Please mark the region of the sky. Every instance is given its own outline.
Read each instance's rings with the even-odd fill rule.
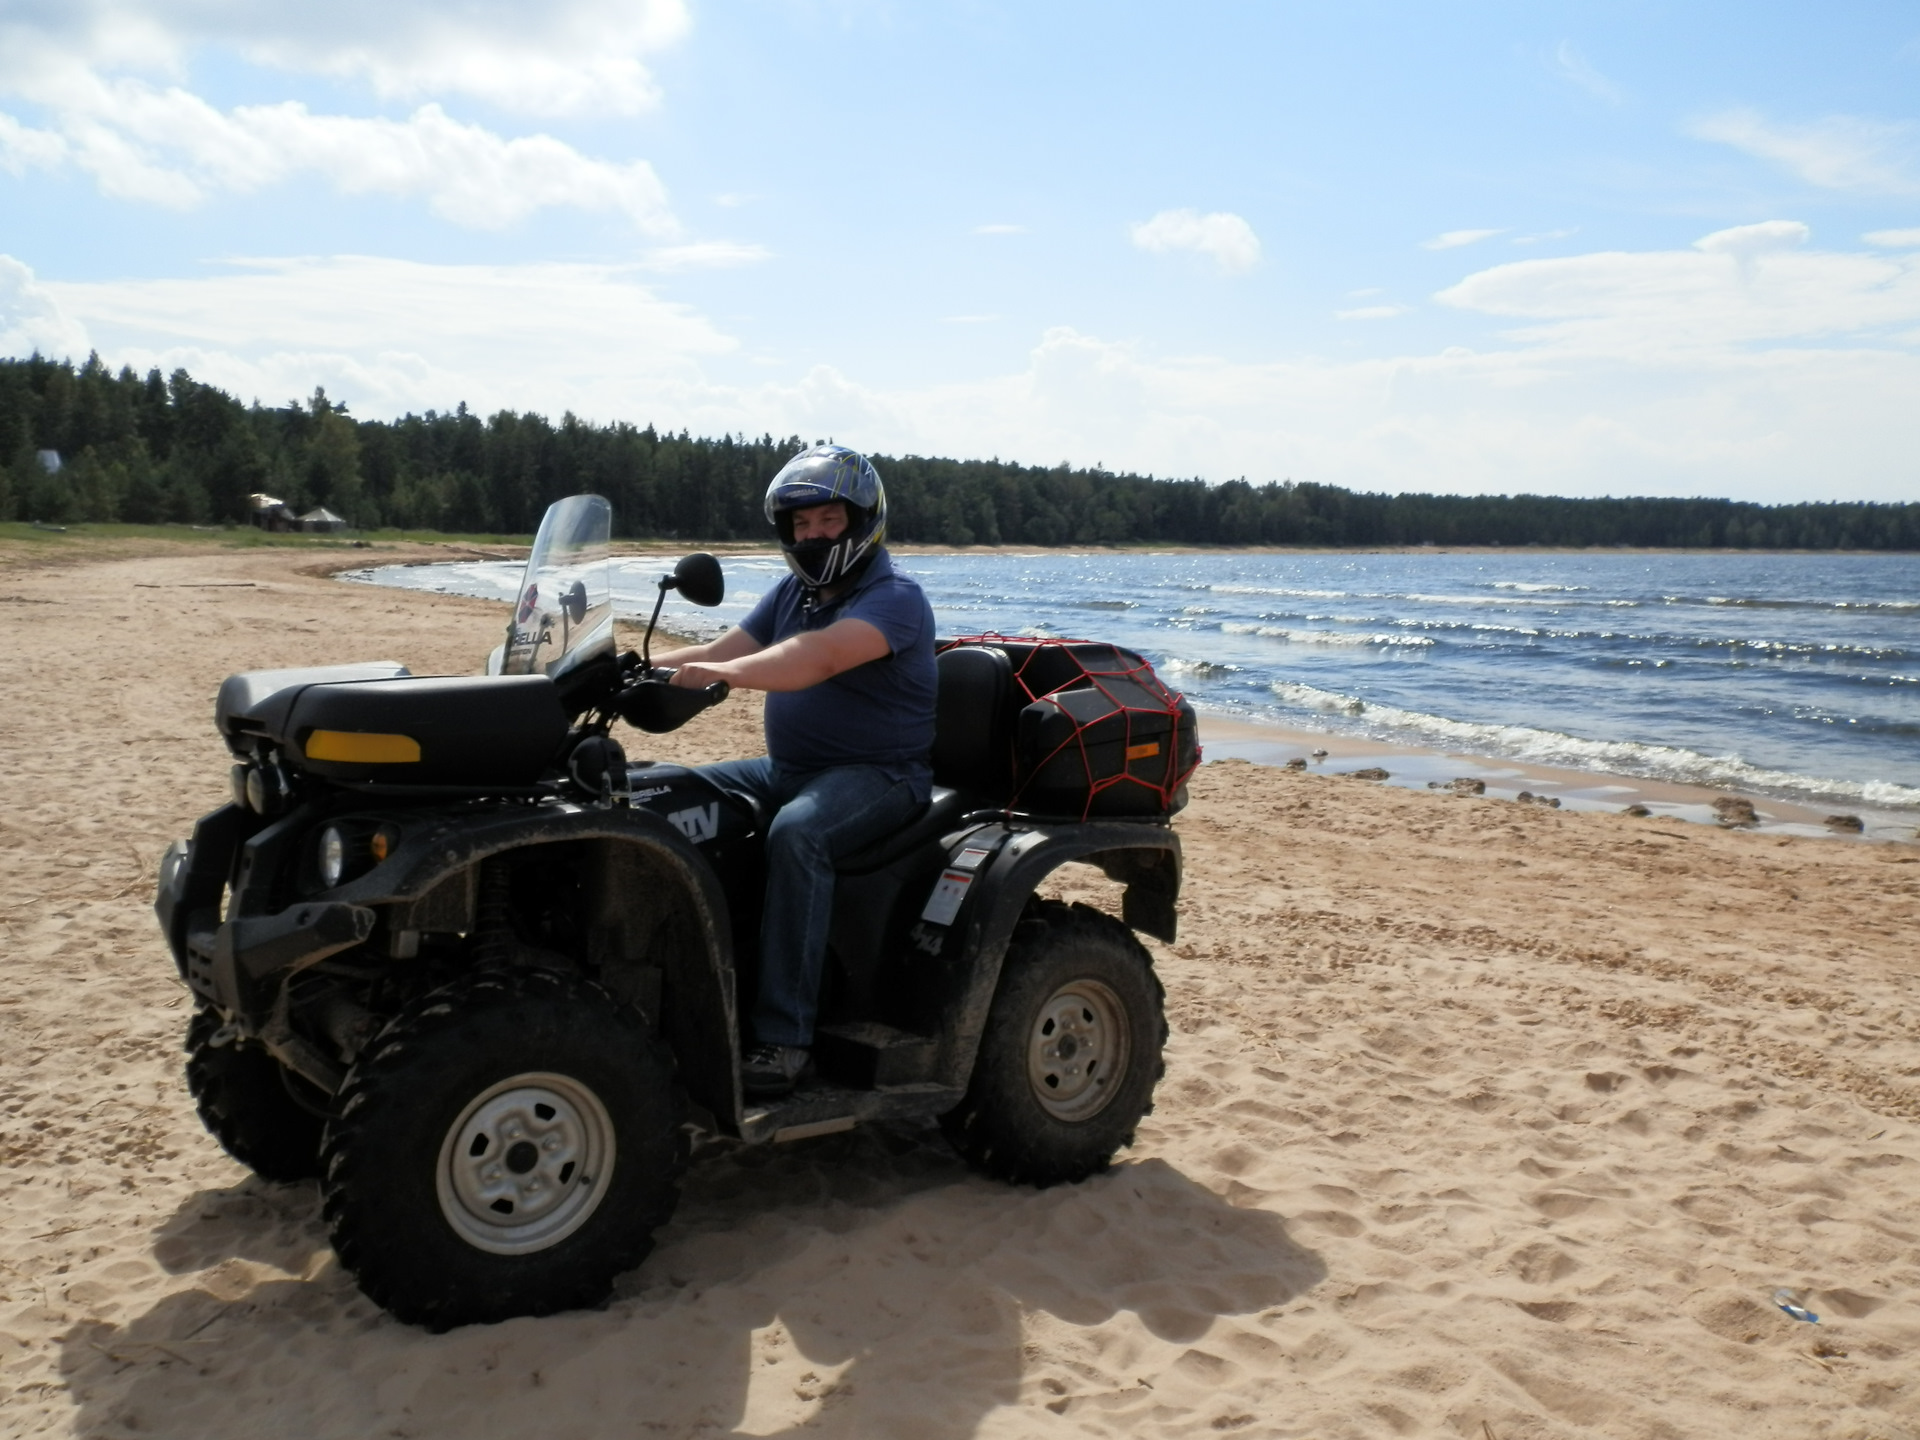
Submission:
[[[1920,501],[1920,8],[1907,3],[1285,3],[1154,5],[1125,0],[383,0],[0,0],[0,350],[176,369],[273,406],[324,390],[364,419],[468,405],[691,430],[833,439],[865,450],[1396,491]]]

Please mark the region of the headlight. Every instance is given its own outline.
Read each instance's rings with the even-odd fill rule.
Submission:
[[[268,757],[251,764],[234,767],[234,785],[237,801],[263,817],[273,817],[282,811],[290,797],[290,790],[286,777],[272,758]]]
[[[340,884],[345,868],[347,847],[345,837],[337,827],[329,825],[320,833],[318,851],[318,868],[323,888],[332,889]]]

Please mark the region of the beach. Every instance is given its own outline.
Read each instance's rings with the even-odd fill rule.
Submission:
[[[339,584],[340,552],[206,545],[146,555],[50,545],[0,554],[0,606],[16,647],[0,711],[6,861],[1,1138],[10,1202],[0,1216],[0,1431],[10,1435],[241,1437],[612,1435],[1473,1437],[1920,1437],[1920,991],[1912,945],[1920,915],[1920,846],[1536,805],[1252,763],[1225,731],[1191,787],[1179,942],[1150,942],[1173,1029],[1156,1109],[1106,1176],[1044,1192],[974,1178],[930,1128],[878,1127],[776,1147],[699,1146],[677,1214],[607,1309],[433,1335],[396,1324],[364,1299],[332,1258],[313,1188],[266,1185],[226,1158],[198,1123],[180,1073],[188,1001],[149,909],[159,854],[228,795],[227,756],[210,722],[218,682],[235,670],[393,658],[423,673],[472,673],[494,641],[503,608],[485,600]],[[758,707],[743,694],[671,737],[624,736],[634,758],[713,760],[758,749]],[[1094,871],[1069,866],[1053,893],[1117,910],[1117,891]],[[424,548],[378,552],[380,563],[448,556]],[[1783,1286],[1817,1324],[1775,1305]]]

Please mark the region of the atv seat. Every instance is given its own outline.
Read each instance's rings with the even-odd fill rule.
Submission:
[[[837,874],[863,874],[882,868],[957,827],[961,818],[972,808],[965,793],[935,785],[929,801],[908,824],[838,861],[835,868]]]
[[[1011,747],[1006,700],[1012,671],[1005,653],[981,646],[945,650],[937,655],[936,731],[932,749],[934,784],[930,801],[907,825],[837,862],[838,874],[860,874],[879,869],[956,827],[967,812],[1004,803],[1011,776]]]

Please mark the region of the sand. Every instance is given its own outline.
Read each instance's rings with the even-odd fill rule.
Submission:
[[[0,684],[0,775],[4,775],[0,1115],[0,1430],[10,1435],[555,1437],[815,1433],[828,1436],[1920,1437],[1920,1006],[1912,942],[1920,909],[1920,850],[1449,796],[1232,761],[1205,766],[1183,817],[1188,873],[1180,943],[1153,947],[1174,1027],[1157,1109],[1110,1173],[1079,1187],[1017,1191],[970,1176],[927,1129],[879,1127],[773,1149],[711,1144],[697,1152],[679,1214],[607,1310],[430,1335],[394,1323],[362,1298],[331,1257],[312,1188],[268,1186],[227,1160],[199,1126],[179,1075],[187,1003],[148,910],[156,857],[226,793],[226,759],[209,723],[216,684],[233,669],[393,657],[426,672],[475,669],[503,612],[479,601],[353,588],[301,571],[320,557],[291,550],[91,558],[84,548],[0,559],[0,603],[16,656]],[[757,710],[740,700],[646,751],[663,757],[714,758],[751,748]],[[1061,892],[1112,904],[1107,882],[1075,866]],[[1821,1323],[1794,1321],[1770,1303],[1776,1286],[1794,1286]]]

